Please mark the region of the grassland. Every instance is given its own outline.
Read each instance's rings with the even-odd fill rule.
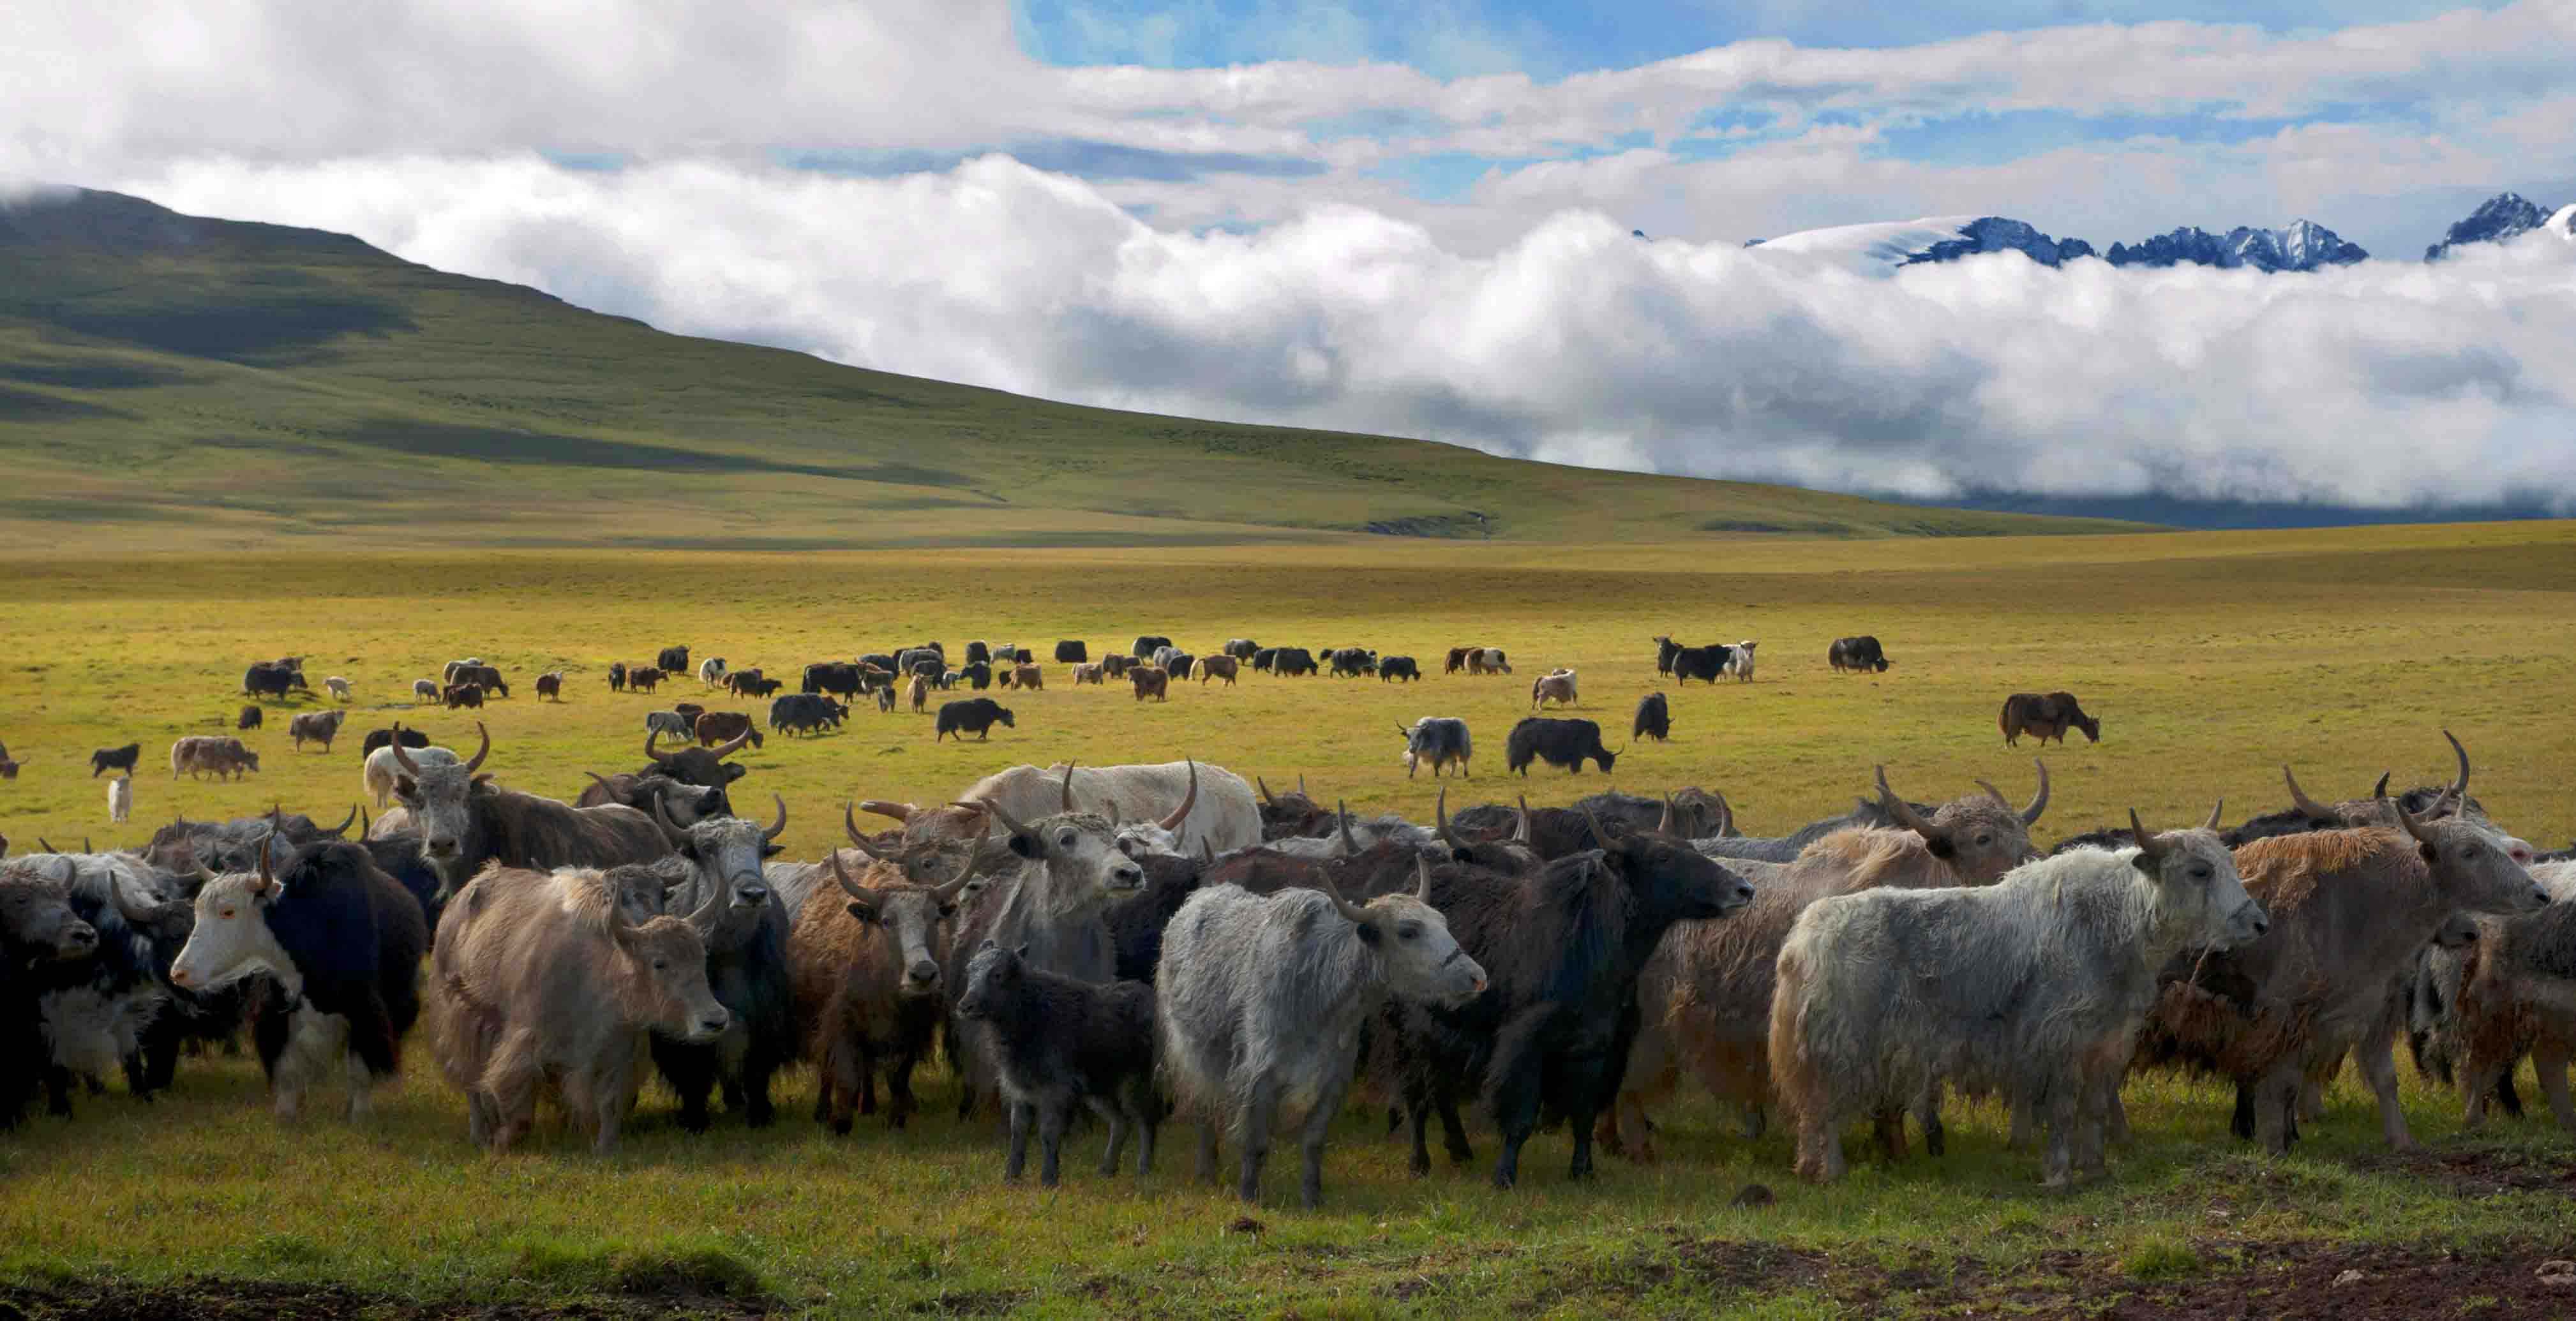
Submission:
[[[787,798],[790,857],[818,854],[849,797],[936,798],[1004,764],[1199,757],[1373,808],[1428,814],[1433,785],[1403,778],[1393,725],[1427,713],[1468,717],[1484,750],[1468,801],[1526,790],[1546,804],[1602,787],[1601,776],[1503,779],[1498,750],[1536,669],[1571,664],[1615,745],[1637,695],[1657,687],[1648,636],[1762,641],[1756,683],[1674,691],[1675,741],[1632,748],[1615,781],[1630,791],[1696,783],[1724,789],[1756,832],[1844,806],[1878,760],[1915,797],[1955,795],[1976,775],[2027,793],[2030,752],[2002,749],[1992,719],[2006,691],[2067,686],[2103,715],[2105,741],[2047,750],[2058,797],[2038,833],[2055,839],[2139,810],[2152,822],[2196,821],[2224,793],[2232,817],[2281,805],[2284,760],[2319,794],[2352,795],[2392,767],[2402,783],[2446,772],[2445,725],[2478,755],[2476,791],[2497,818],[2548,847],[2576,835],[2566,694],[2576,690],[2576,528],[2532,523],[2318,532],[1915,541],[1760,541],[1707,550],[1336,541],[1293,547],[789,554],[536,551],[22,556],[0,588],[13,646],[0,673],[0,736],[28,769],[0,790],[0,832],[130,844],[156,820],[290,807],[336,817],[357,795],[356,751],[292,753],[273,707],[261,775],[234,786],[172,780],[153,764],[176,735],[229,729],[244,661],[291,651],[357,685],[358,727],[413,718],[452,746],[471,723],[397,700],[446,658],[477,653],[518,677],[569,667],[570,701],[495,704],[493,765],[511,786],[556,795],[638,761],[646,699],[607,693],[604,664],[674,642],[775,668],[924,637],[1118,643],[1150,630],[1205,648],[1229,635],[1436,655],[1471,639],[1511,649],[1518,679],[1432,678],[1417,686],[1256,678],[1140,706],[1116,689],[1013,695],[1020,726],[987,744],[933,745],[925,718],[860,712],[845,733],[751,751],[746,792]],[[1702,1101],[1663,1114],[1665,1163],[1566,1185],[1562,1138],[1539,1138],[1522,1189],[1497,1195],[1472,1170],[1406,1179],[1400,1150],[1355,1110],[1328,1162],[1326,1209],[1245,1208],[1187,1184],[1185,1137],[1144,1189],[1077,1170],[1058,1192],[1003,1188],[987,1131],[934,1113],[910,1133],[822,1137],[803,1118],[811,1081],[791,1078],[776,1131],[683,1136],[654,1092],[623,1155],[602,1163],[561,1135],[500,1161],[468,1149],[459,1105],[421,1054],[371,1126],[273,1124],[247,1062],[184,1065],[178,1094],[148,1108],[109,1094],[0,1142],[0,1300],[360,1314],[418,1297],[436,1303],[967,1314],[1602,1315],[2152,1314],[2170,1306],[2272,1315],[2553,1315],[2539,1261],[2571,1255],[2570,1140],[2533,1122],[2465,1136],[2451,1098],[2408,1076],[2407,1109],[2428,1154],[2389,1156],[2351,1079],[2292,1157],[2261,1159],[2226,1138],[2222,1091],[2155,1079],[2131,1091],[2140,1138],[2099,1185],[2043,1195],[2032,1159],[2002,1152],[2000,1115],[1970,1108],[1945,1160],[1862,1166],[1834,1189],[1795,1185],[1781,1137],[1746,1143]],[[147,749],[132,826],[110,829],[86,752],[139,738]],[[1859,630],[1881,635],[1897,667],[1882,677],[1831,675],[1826,641]],[[1733,1205],[1756,1182],[1776,1204]]]
[[[1216,422],[1086,407],[835,364],[801,353],[674,335],[509,284],[458,276],[402,261],[341,234],[181,217],[136,199],[92,192],[34,208],[0,209],[0,456],[16,482],[0,495],[0,550],[139,541],[204,549],[320,546],[637,546],[796,550],[852,547],[1301,543],[1361,529],[1423,537],[1728,543],[1767,533],[1854,537],[2105,531],[2136,525],[1922,508],[1789,488],[1531,464],[1421,440]]]

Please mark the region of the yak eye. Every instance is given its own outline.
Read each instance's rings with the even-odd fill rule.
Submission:
[[[1981,834],[1976,837],[1975,843],[1981,846],[1991,845],[1992,837],[1990,834]]]
[[[1069,831],[1060,836],[1059,846],[1070,849],[1076,844],[1076,836]]]
[[[2195,865],[2191,871],[2192,878],[2199,880],[2208,880],[2212,874],[2211,869],[2205,865]]]
[[[1420,936],[1421,929],[1417,923],[1406,922],[1398,924],[1397,933],[1400,939],[1407,940],[1414,940]]]
[[[667,960],[661,959],[655,959],[652,964],[652,968],[656,971],[667,971],[668,967]]]
[[[236,910],[230,907],[226,907],[219,910],[219,918],[225,920],[232,920],[236,915]]]

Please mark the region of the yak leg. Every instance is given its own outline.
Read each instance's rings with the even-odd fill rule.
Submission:
[[[2555,1119],[2563,1129],[2576,1132],[2576,1101],[2571,1101],[2568,1079],[2569,1051],[2565,1043],[2545,1037],[2534,1044],[2531,1054],[2539,1084]]]
[[[1942,1095],[1942,1085],[1936,1080],[1915,1103],[1911,1110],[1923,1132],[1924,1146],[1928,1155],[1938,1158],[1946,1155],[1946,1131],[1940,1116],[1939,1108]]]
[[[1305,1209],[1312,1210],[1320,1205],[1323,1156],[1332,1120],[1340,1111],[1347,1084],[1346,1078],[1342,1085],[1328,1087],[1321,1092],[1304,1119],[1301,1135],[1302,1156],[1301,1201]]]
[[[1767,1131],[1767,1109],[1759,1102],[1742,1103],[1739,1118],[1739,1133],[1745,1140],[1752,1141],[1761,1139]]]
[[[1409,1080],[1402,1087],[1403,1101],[1402,1108],[1409,1126],[1410,1146],[1409,1173],[1419,1179],[1429,1173],[1431,1164],[1427,1146],[1427,1126],[1432,1105],[1431,1086],[1428,1082]]]
[[[2417,1146],[2410,1133],[2398,1097],[2398,1084],[2389,1038],[2375,1037],[2354,1048],[2358,1070],[2365,1082],[2377,1096],[2385,1136],[2393,1150],[2412,1151]]]
[[[2114,1075],[2105,1082],[2104,1121],[2104,1135],[2108,1143],[2126,1146],[2131,1140],[2131,1132],[2120,1088],[2125,1076],[2125,1063],[2120,1073]]]
[[[1907,1158],[1908,1148],[1904,1124],[1905,1113],[1902,1108],[1882,1106],[1873,1111],[1873,1140],[1884,1159],[1891,1163],[1900,1162]]]
[[[2301,1071],[2296,1060],[2279,1063],[2257,1078],[2246,1094],[2246,1103],[2250,1106],[2254,1139],[2272,1154],[2285,1154],[2291,1142],[2296,1139],[2295,1114],[2301,1080]]]
[[[1522,1148],[1535,1129],[1542,1102],[1539,1061],[1525,1057],[1500,1075],[1502,1080],[1497,1088],[1493,1108],[1501,1131],[1502,1151],[1491,1174],[1495,1188],[1506,1190],[1515,1187]]]
[[[1015,1100],[1009,1103],[1009,1145],[1005,1173],[1006,1181],[1017,1182],[1022,1178],[1025,1167],[1030,1130],[1035,1121],[1035,1107],[1029,1103]]]
[[[1218,1140],[1218,1124],[1213,1118],[1202,1118],[1199,1127],[1199,1140],[1194,1171],[1195,1180],[1213,1185],[1217,1182]]]
[[[1099,1174],[1104,1178],[1113,1177],[1117,1171],[1120,1157],[1127,1139],[1127,1125],[1125,1111],[1109,1097],[1092,1096],[1086,1099],[1087,1106],[1105,1121],[1108,1127],[1107,1143],[1099,1166]]]
[[[1615,1087],[1615,1079],[1604,1080],[1608,1059],[1601,1057],[1590,1057],[1565,1063],[1564,1095],[1571,1099],[1564,1112],[1573,1146],[1568,1179],[1578,1181],[1590,1179],[1594,1175],[1593,1145],[1596,1098]]]
[[[824,1065],[821,1098],[818,1102],[818,1119],[824,1118],[823,1109],[828,1102],[828,1122],[836,1135],[847,1135],[853,1127],[854,1111],[868,1079],[873,1074],[873,1062],[864,1049],[843,1041],[833,1046]]]
[[[1239,1157],[1238,1197],[1245,1202],[1258,1202],[1261,1170],[1266,1158],[1279,1100],[1279,1086],[1276,1080],[1265,1076],[1255,1081],[1246,1099]]]
[[[910,1049],[899,1050],[887,1069],[888,1113],[890,1127],[899,1130],[904,1128],[909,1115],[919,1108],[911,1083],[911,1075],[918,1062],[918,1053]]]
[[[1042,1149],[1041,1186],[1054,1188],[1060,1181],[1060,1153],[1063,1139],[1071,1118],[1072,1104],[1068,1100],[1052,1097],[1038,1112]]]
[[[1128,1103],[1138,1130],[1137,1173],[1140,1180],[1150,1175],[1162,1112],[1162,1099],[1155,1089],[1151,1075],[1136,1076],[1129,1083]]]

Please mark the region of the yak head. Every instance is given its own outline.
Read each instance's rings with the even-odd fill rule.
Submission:
[[[1417,885],[1413,892],[1382,895],[1361,906],[1345,901],[1322,866],[1314,867],[1315,885],[1339,915],[1353,925],[1355,936],[1381,960],[1389,990],[1398,998],[1445,1007],[1463,1006],[1485,991],[1489,982],[1485,970],[1459,946],[1443,915],[1430,904],[1431,882],[1427,861],[1416,854]]]
[[[94,927],[79,918],[70,905],[69,889],[75,868],[70,859],[60,859],[58,876],[13,864],[10,870],[0,873],[0,946],[11,960],[34,962],[78,960],[97,953],[100,939]]]
[[[2131,809],[2131,836],[2138,846],[2131,863],[2152,892],[2158,924],[2189,933],[2186,946],[2204,949],[2224,949],[2252,942],[2266,932],[2271,922],[2263,907],[2246,892],[2231,852],[2215,831],[2224,800],[2201,828],[2156,834],[2147,833]]]
[[[1946,863],[1964,885],[1993,882],[2018,865],[2042,856],[2029,841],[2028,828],[2044,813],[2049,797],[2049,779],[2044,763],[2035,761],[2040,781],[2033,801],[2017,812],[1990,782],[1977,781],[1985,793],[1944,803],[1927,818],[1890,788],[1882,766],[1877,768],[1876,781],[1880,793],[1879,806],[1896,825],[1919,835],[1932,855]]]
[[[459,888],[468,877],[457,874],[465,857],[465,845],[473,827],[472,793],[484,790],[492,776],[478,771],[492,748],[487,728],[478,720],[479,750],[467,761],[451,764],[416,761],[402,744],[396,724],[396,740],[389,745],[399,768],[394,787],[396,797],[411,814],[412,822],[421,835],[422,857],[441,877],[443,895]]]
[[[705,818],[685,828],[678,825],[658,797],[654,802],[653,818],[675,853],[692,865],[695,873],[680,889],[702,892],[721,890],[730,894],[728,919],[723,928],[701,932],[710,945],[734,943],[719,936],[739,937],[752,923],[732,919],[756,919],[769,903],[770,893],[763,866],[764,859],[781,851],[774,841],[786,828],[787,812],[782,799],[774,795],[777,811],[775,822],[768,827],[734,816]]]

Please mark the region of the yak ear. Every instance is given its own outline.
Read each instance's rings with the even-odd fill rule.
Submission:
[[[1382,934],[1374,920],[1354,923],[1354,932],[1363,943],[1373,947],[1382,941]]]
[[[726,763],[724,768],[726,773],[727,782],[740,778],[748,773],[748,768],[736,763]]]
[[[761,851],[762,857],[773,857],[784,852],[784,846],[773,844],[764,844]]]
[[[1927,851],[1937,858],[1947,860],[1956,856],[1955,845],[1946,833],[1925,837]]]
[[[1013,853],[1024,858],[1035,859],[1040,856],[1034,840],[1024,832],[1012,834],[1008,846]]]
[[[853,900],[846,903],[847,912],[854,918],[864,923],[875,920],[876,912],[871,906]]]
[[[1014,951],[1015,957],[1024,961],[1028,958],[1031,947],[1029,943],[1023,942]]]

